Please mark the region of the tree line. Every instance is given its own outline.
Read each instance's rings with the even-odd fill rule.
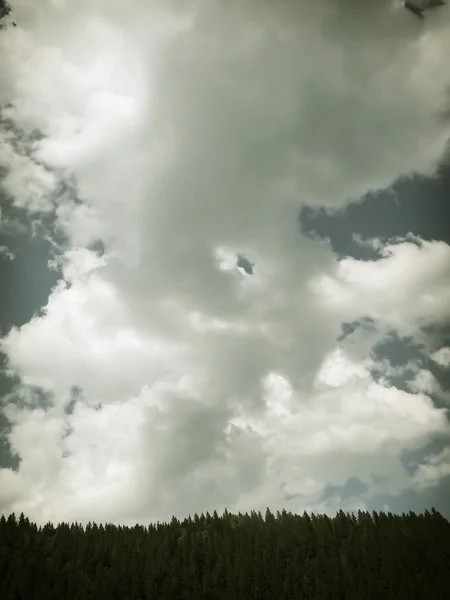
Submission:
[[[171,599],[266,600],[414,600],[444,600],[450,598],[450,523],[436,510],[398,515],[380,512],[349,514],[341,511],[333,518],[323,515],[293,514],[284,510],[273,514],[268,508],[264,516],[259,512],[232,514],[228,512],[197,515],[181,520],[130,527],[89,523],[83,527],[79,523],[37,526],[22,514],[0,517],[0,600],[167,600]]]

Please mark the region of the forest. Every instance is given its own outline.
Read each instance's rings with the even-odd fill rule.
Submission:
[[[130,527],[91,523],[86,525],[62,523],[37,526],[22,514],[18,517],[14,514],[0,517],[0,600],[166,600],[170,599],[291,600],[404,600],[450,599],[450,523],[436,510],[398,515],[380,512],[351,514],[340,511],[333,517],[305,513],[299,515],[284,511],[273,514],[268,508],[263,516],[260,512],[233,514],[229,512],[197,515],[181,520]]]

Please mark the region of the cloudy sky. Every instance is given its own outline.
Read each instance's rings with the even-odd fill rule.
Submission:
[[[450,233],[444,216],[450,196],[450,166],[446,160],[450,128],[450,6],[430,12],[422,22],[394,0],[316,0],[309,2],[262,0],[13,0],[10,20],[0,32],[0,323],[1,377],[0,512],[24,512],[36,521],[93,520],[128,524],[209,511],[279,510],[327,512],[362,509],[400,512],[434,507],[450,517]]]

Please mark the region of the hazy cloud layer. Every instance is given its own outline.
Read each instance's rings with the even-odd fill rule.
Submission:
[[[448,451],[434,455],[412,475],[400,460],[403,450],[418,450],[437,434],[445,438],[450,433],[444,408],[436,408],[430,396],[434,382],[417,368],[415,384],[408,393],[372,376],[378,366],[370,351],[393,330],[422,344],[438,364],[445,364],[446,352],[425,331],[448,324],[450,247],[443,242],[399,237],[386,244],[371,239],[381,255],[380,261],[337,260],[328,243],[302,235],[298,220],[301,204],[338,209],[415,171],[432,176],[443,157],[450,131],[446,118],[450,77],[444,58],[450,51],[450,13],[446,8],[420,28],[399,5],[389,2],[192,2],[68,2],[12,2],[17,27],[0,32],[0,99],[4,116],[16,129],[3,127],[0,161],[6,171],[2,185],[11,203],[30,212],[51,212],[67,242],[54,265],[63,273],[42,315],[11,331],[0,341],[11,373],[22,378],[3,409],[12,426],[8,442],[21,459],[19,470],[0,470],[0,510],[23,510],[38,519],[148,520],[227,506],[230,510],[285,506],[294,510],[334,510],[348,481],[358,479],[360,493],[349,496],[349,507],[370,505],[371,497],[433,486],[448,474]],[[343,323],[369,323],[341,339]],[[92,249],[100,240],[106,251],[101,257]]]

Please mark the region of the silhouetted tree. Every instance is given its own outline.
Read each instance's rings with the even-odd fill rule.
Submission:
[[[397,515],[359,511],[356,516],[340,512],[332,519],[324,515],[297,515],[284,511],[273,515],[268,508],[264,517],[258,512],[233,515],[226,511],[220,517],[216,512],[187,519],[130,528],[110,525],[51,523],[38,527],[22,515],[0,516],[0,600],[82,600],[94,598],[101,600],[203,599],[232,600],[325,600],[382,599],[409,600],[431,598],[438,600],[450,597],[450,524],[435,508],[420,515],[412,513]]]

